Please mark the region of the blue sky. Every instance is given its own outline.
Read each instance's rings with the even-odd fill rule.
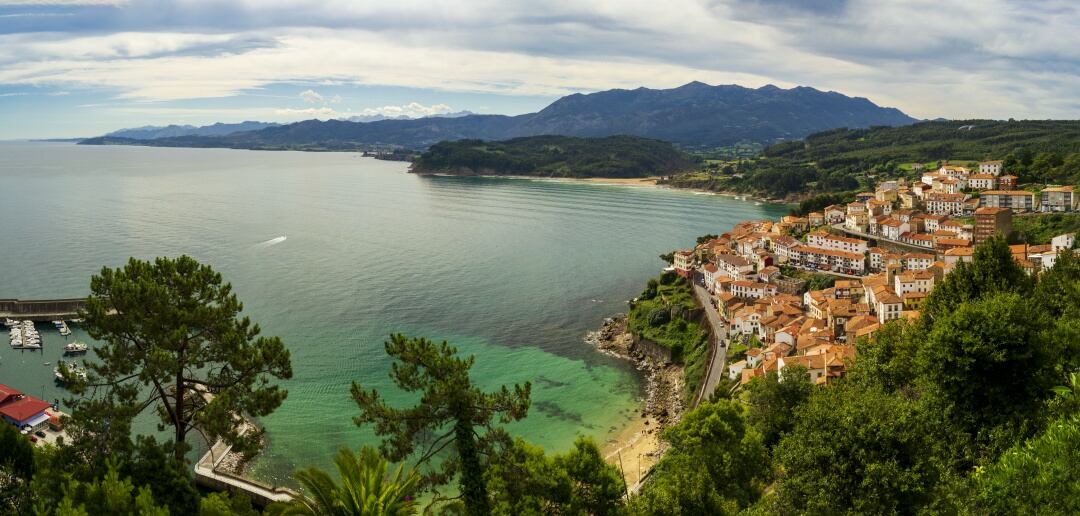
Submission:
[[[534,111],[565,94],[615,88],[672,87],[694,80],[715,84],[809,86],[867,98],[918,117],[1079,118],[1080,109],[1080,6],[1070,0],[920,0],[883,2],[875,0],[688,0],[550,1],[324,0],[310,3],[290,0],[0,0],[0,139],[90,136],[123,127],[174,123],[199,124],[256,120],[283,122],[378,114],[419,116],[456,111],[516,114]]]

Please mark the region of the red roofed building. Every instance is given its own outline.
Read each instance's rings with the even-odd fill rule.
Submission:
[[[6,385],[0,384],[0,416],[5,421],[21,428],[28,425],[34,427],[49,423],[49,416],[46,412],[52,405],[44,401],[25,394]]]

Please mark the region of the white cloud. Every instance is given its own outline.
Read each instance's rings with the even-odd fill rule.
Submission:
[[[367,108],[359,111],[356,115],[369,117],[374,116],[384,116],[390,118],[405,116],[412,118],[417,118],[450,113],[455,112],[451,107],[445,104],[434,104],[429,106],[425,106],[415,101],[405,105],[390,105],[373,108]]]
[[[307,103],[320,104],[326,102],[323,96],[311,89],[309,89],[304,91],[299,94],[300,98],[304,100]]]
[[[691,80],[759,86],[770,82],[784,87],[802,84],[870,98],[880,104],[897,106],[916,116],[1080,117],[1075,94],[1080,85],[1080,11],[1068,0],[1021,2],[1002,0],[911,0],[904,2],[853,0],[805,3],[794,0],[623,0],[619,2],[548,0],[540,11],[535,3],[518,0],[478,0],[453,5],[439,0],[326,0],[317,4],[288,0],[160,0],[148,3],[132,2],[116,9],[116,17],[88,20],[99,25],[78,29],[45,20],[35,32],[0,34],[0,84],[106,87],[134,100],[168,100],[231,96],[273,83],[386,85],[439,90],[546,96],[621,87],[671,87]],[[319,95],[313,107],[340,103]]]
[[[95,6],[120,6],[128,3],[128,0],[0,0],[0,6]]]
[[[314,82],[328,80],[346,84],[385,85],[517,95],[559,96],[584,90],[599,90],[613,87],[672,86],[695,80],[763,85],[770,79],[762,75],[717,71],[631,59],[600,59],[535,56],[522,53],[403,45],[395,38],[359,31],[325,30],[290,31],[275,38],[277,44],[240,53],[209,56],[187,55],[166,55],[136,59],[117,56],[115,35],[77,38],[77,43],[57,41],[47,46],[47,55],[42,55],[43,45],[19,35],[0,36],[0,62],[0,84],[58,85],[77,84],[119,89],[125,98],[148,100],[172,100],[229,96],[274,82]],[[124,38],[128,47],[142,54],[182,42],[194,45],[200,37],[220,38],[216,35],[127,33]],[[4,53],[15,56],[39,56],[35,59],[15,59],[6,64],[2,58]],[[65,46],[80,49],[71,57],[58,50]],[[815,60],[806,58],[808,66]]]
[[[293,119],[307,118],[330,119],[347,119],[351,117],[376,117],[397,118],[401,117],[418,118],[455,112],[450,106],[443,104],[424,105],[417,102],[412,102],[404,105],[391,105],[355,110],[338,110],[327,106],[297,109],[298,108],[280,108],[273,111],[275,116]]]

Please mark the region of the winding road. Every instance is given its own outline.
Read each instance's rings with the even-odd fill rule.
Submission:
[[[710,361],[706,369],[701,390],[695,402],[695,406],[703,400],[707,400],[711,397],[724,373],[727,349],[722,336],[726,334],[726,325],[715,308],[711,305],[711,295],[699,282],[699,278],[696,274],[693,283],[693,291],[698,302],[702,305],[711,329],[710,348]]]

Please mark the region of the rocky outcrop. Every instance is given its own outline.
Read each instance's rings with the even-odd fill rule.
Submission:
[[[644,346],[635,345],[635,338],[628,330],[625,314],[621,314],[616,316],[606,319],[599,330],[588,335],[586,340],[595,345],[601,352],[630,361],[644,377],[646,381],[646,398],[641,417],[654,417],[662,428],[673,424],[679,420],[684,410],[683,391],[683,367],[670,363],[670,350],[667,360],[661,360],[644,351]]]

